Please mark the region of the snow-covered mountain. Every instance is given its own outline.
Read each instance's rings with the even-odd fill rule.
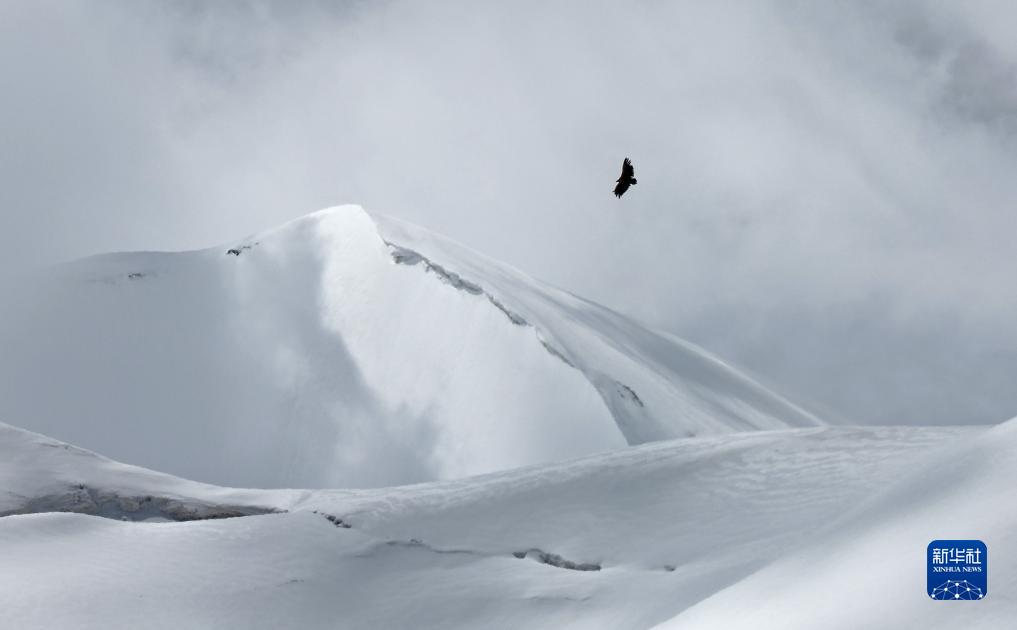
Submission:
[[[194,252],[114,254],[68,264],[19,289],[3,307],[0,336],[0,416],[60,439],[0,423],[0,559],[15,570],[0,571],[0,627],[25,628],[650,628],[1009,628],[1017,614],[1017,546],[1010,535],[1017,522],[1010,481],[1017,475],[1017,419],[996,427],[829,427],[700,349],[521,274],[424,230],[350,206],[321,212],[227,246]],[[924,552],[931,539],[983,539],[990,552],[989,596],[977,603],[931,602],[925,593]],[[147,468],[115,461],[60,440],[68,440]],[[309,489],[243,489],[192,481],[174,475],[247,487]],[[372,489],[318,489],[420,482]]]
[[[1017,544],[1011,534],[1017,522],[1011,482],[1017,472],[1017,420],[992,428],[819,428],[755,432],[658,442],[578,459],[465,479],[374,490],[237,490],[200,484],[116,462],[37,434],[0,424],[0,559],[18,570],[0,571],[0,620],[10,628],[552,628],[647,628],[663,622],[669,628],[1010,628],[1017,615]],[[988,598],[979,602],[931,602],[925,594],[924,547],[933,539],[971,536],[985,540],[991,555]]]
[[[208,482],[259,487],[361,487],[452,478],[567,458],[650,441],[758,429],[816,426],[820,421],[695,346],[643,326],[622,315],[546,285],[419,228],[348,205],[315,213],[270,231],[213,249],[179,253],[132,253],[103,255],[65,265],[22,288],[5,306],[0,325],[0,418],[130,462]]]

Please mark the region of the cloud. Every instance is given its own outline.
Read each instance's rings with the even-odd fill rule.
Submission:
[[[8,267],[113,249],[190,248],[226,241],[324,206],[351,201],[419,223],[553,282],[701,343],[837,416],[860,422],[995,422],[1017,413],[1017,395],[1004,377],[1017,369],[1017,336],[1010,321],[1017,299],[1012,287],[1017,111],[1017,47],[1004,27],[1014,10],[1006,4],[702,2],[415,3],[395,0],[379,3],[27,3],[3,8],[0,78],[9,97],[0,108],[0,130],[8,147],[0,171],[3,204],[0,263]],[[632,156],[640,183],[620,202],[609,194],[623,157]]]

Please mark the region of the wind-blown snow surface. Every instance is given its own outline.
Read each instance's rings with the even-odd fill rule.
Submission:
[[[1017,473],[1017,418],[996,427],[972,440],[962,440],[929,454],[914,474],[868,501],[815,540],[737,584],[713,596],[660,627],[675,630],[719,628],[829,629],[884,628],[972,628],[1013,629],[1017,624],[1017,498],[1014,485]],[[988,597],[972,606],[958,606],[959,602],[932,602],[926,594],[925,544],[937,539],[980,539],[988,545]]]
[[[649,444],[571,461],[459,480],[385,489],[352,491],[232,490],[200,484],[121,464],[33,433],[0,424],[0,514],[50,509],[83,492],[100,501],[78,503],[78,509],[127,518],[159,518],[147,504],[287,512],[192,522],[127,522],[81,514],[40,513],[0,516],[0,555],[7,570],[0,572],[0,622],[11,628],[251,628],[646,628],[665,621],[669,627],[856,628],[1010,628],[1017,609],[1017,549],[1011,535],[1017,519],[1011,484],[1016,472],[1017,422],[993,428],[823,428],[757,432]],[[924,549],[931,539],[970,536],[986,541],[991,556],[988,598],[979,602],[935,602],[924,594]],[[184,509],[164,516],[195,517]]]
[[[260,487],[361,487],[452,478],[581,455],[649,441],[750,429],[813,426],[819,421],[697,348],[613,312],[537,282],[419,228],[346,206],[313,214],[266,233],[217,248],[193,252],[112,254],[69,263],[8,299],[0,321],[0,417],[126,461],[209,482]]]

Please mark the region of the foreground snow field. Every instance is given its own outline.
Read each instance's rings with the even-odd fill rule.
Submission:
[[[543,284],[422,229],[346,206],[312,214],[276,229],[212,249],[190,252],[104,255],[65,265],[5,298],[0,319],[0,417],[125,461],[213,483],[265,487],[365,487],[453,478],[577,456],[648,441],[740,431],[820,425],[815,417],[767,390],[704,351],[671,336],[648,329],[619,314]]]
[[[0,559],[11,569],[0,572],[0,615],[11,628],[415,627],[508,628],[646,628],[662,622],[670,627],[857,628],[963,627],[1008,628],[1017,613],[1017,553],[1011,535],[1017,521],[1012,494],[1017,421],[992,428],[819,428],[745,433],[647,444],[574,460],[458,480],[371,490],[248,490],[216,488],[125,465],[18,428],[0,428]],[[967,536],[982,538],[992,554],[988,599],[978,602],[933,602],[924,593],[924,548],[931,539]],[[156,522],[165,519],[272,511],[278,513],[186,522]],[[72,508],[115,518],[68,513],[17,513]]]

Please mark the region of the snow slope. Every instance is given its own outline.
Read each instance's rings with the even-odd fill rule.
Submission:
[[[753,429],[816,426],[816,418],[753,382],[709,354],[674,337],[647,329],[619,314],[547,286],[416,227],[346,206],[317,213],[239,242],[194,252],[111,254],[67,264],[9,297],[0,314],[0,417],[130,462],[208,482],[259,487],[365,487],[458,477],[582,455],[649,441]]]
[[[852,630],[856,628],[1013,628],[1017,623],[1017,503],[1014,488],[1017,470],[1017,418],[995,427],[972,440],[960,440],[929,455],[905,480],[870,499],[828,531],[793,554],[709,598],[659,628],[663,629],[750,628]],[[926,544],[934,540],[979,539],[988,545],[988,595],[978,602],[932,602],[926,594]]]
[[[0,514],[49,509],[83,490],[102,505],[80,504],[82,510],[143,521],[159,517],[142,502],[219,509],[286,512],[190,522],[130,522],[64,512],[0,516],[0,558],[18,571],[0,571],[0,611],[5,627],[32,628],[190,627],[645,628],[667,621],[670,627],[933,627],[1007,628],[1016,611],[1017,553],[1007,535],[1017,523],[1012,497],[1017,421],[992,428],[819,428],[745,433],[661,442],[573,460],[464,479],[373,490],[231,490],[200,484],[121,464],[27,431],[0,425]],[[992,559],[988,599],[974,603],[931,602],[924,596],[924,548],[931,539],[955,536],[975,536],[987,541]],[[872,560],[889,579],[857,580]],[[197,513],[177,508],[161,516],[192,519]]]

